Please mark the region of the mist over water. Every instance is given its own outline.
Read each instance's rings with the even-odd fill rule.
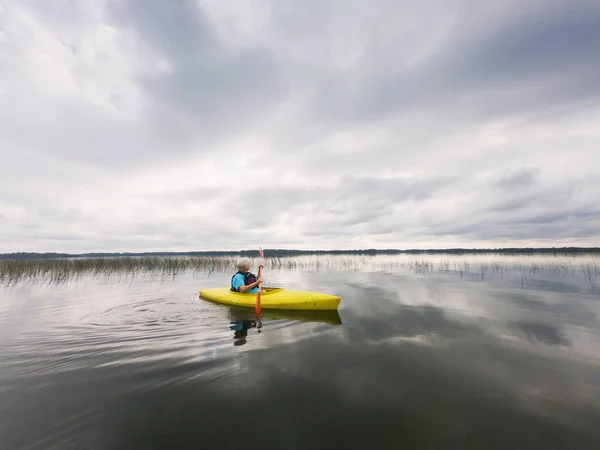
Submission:
[[[182,271],[171,276],[143,273],[119,278],[87,275],[57,283],[21,281],[0,286],[0,449],[241,448],[329,448],[600,449],[600,294],[594,280],[584,273],[590,257],[441,257],[391,257],[354,260],[329,256],[330,263],[286,265],[265,272],[266,285],[338,294],[343,298],[338,313],[265,312],[261,330],[253,326],[253,310],[234,309],[199,299],[198,289],[229,285],[231,272]]]

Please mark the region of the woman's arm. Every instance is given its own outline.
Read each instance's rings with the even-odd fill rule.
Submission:
[[[239,287],[239,291],[242,293],[245,293],[250,290],[256,287],[262,282],[262,278],[259,276],[257,281],[248,285],[243,285]]]

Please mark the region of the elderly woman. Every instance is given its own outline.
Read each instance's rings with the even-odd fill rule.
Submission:
[[[250,268],[250,260],[247,258],[240,258],[236,264],[237,271],[233,276],[231,282],[231,290],[235,292],[246,293],[259,293],[258,285],[262,283],[262,263],[259,267],[259,273],[258,277],[249,272]],[[267,291],[262,290],[263,293]]]

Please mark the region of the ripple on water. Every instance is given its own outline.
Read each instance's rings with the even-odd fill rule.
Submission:
[[[205,301],[187,292],[183,295],[176,289],[161,292],[144,290],[135,286],[128,286],[126,292],[86,289],[73,301],[69,301],[60,294],[31,304],[44,313],[45,320],[35,327],[23,330],[2,349],[1,378],[9,377],[34,378],[62,373],[128,366],[137,370],[148,365],[154,368],[194,364],[205,361],[221,360],[248,350],[280,345],[303,339],[328,328],[324,323],[335,325],[341,323],[338,314],[317,314],[313,312],[278,312],[264,311],[263,326],[260,331],[244,322],[256,317],[252,308],[237,309]],[[242,331],[238,329],[240,323],[244,324]]]

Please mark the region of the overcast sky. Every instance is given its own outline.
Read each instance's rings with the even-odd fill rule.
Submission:
[[[249,249],[254,247],[312,249],[600,245],[600,0],[460,1],[247,0],[107,0],[0,0],[0,251],[120,251]]]

